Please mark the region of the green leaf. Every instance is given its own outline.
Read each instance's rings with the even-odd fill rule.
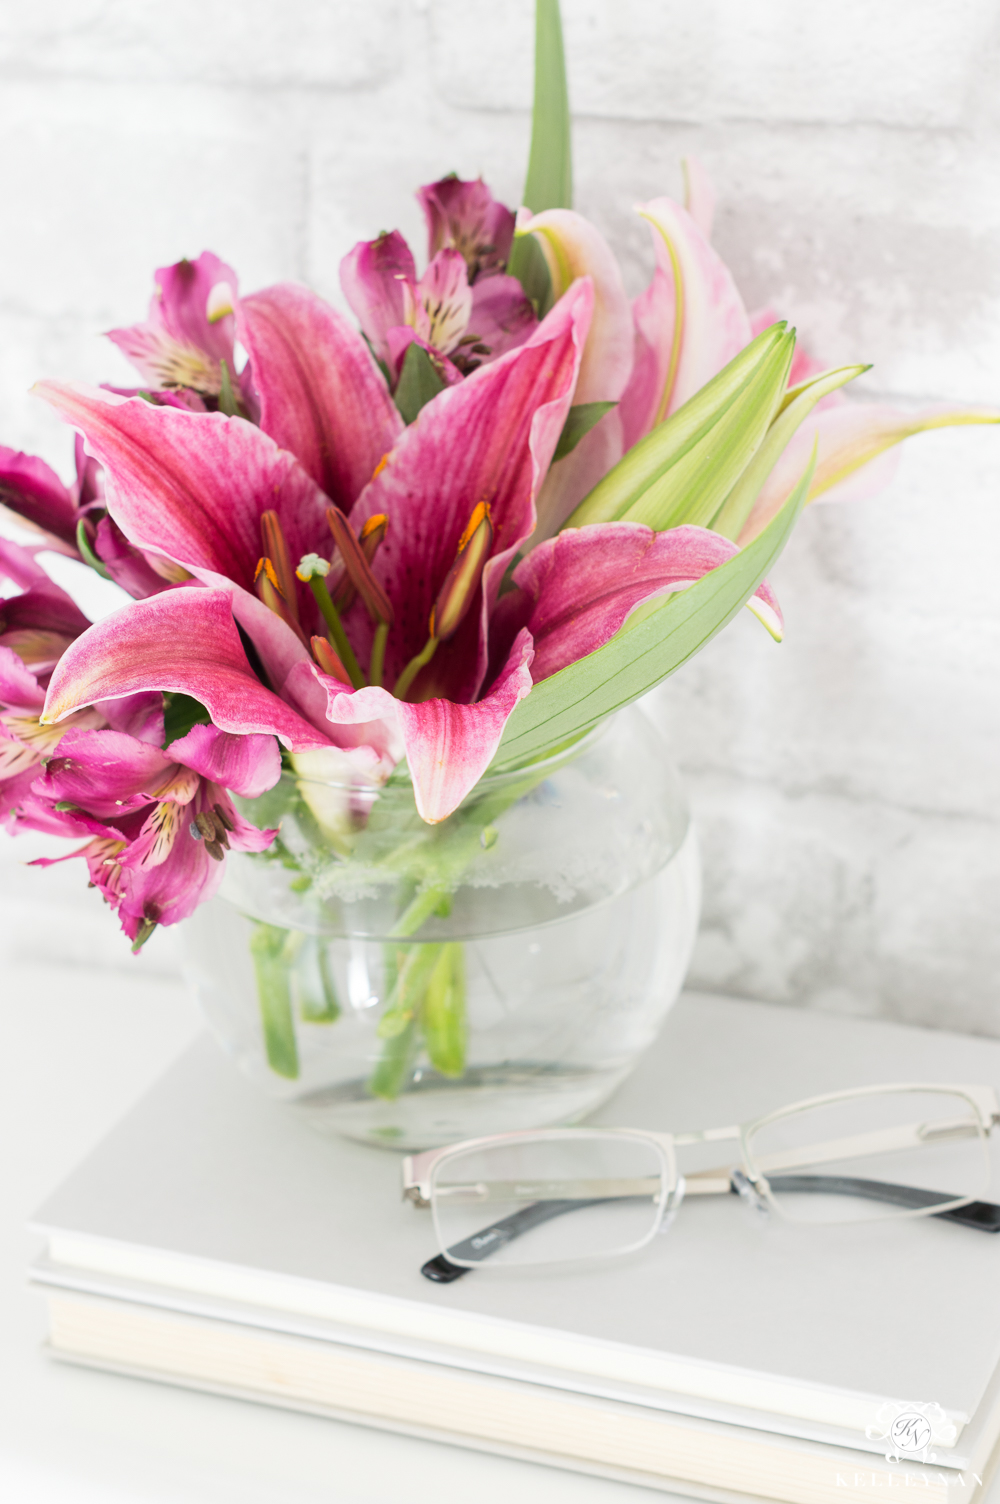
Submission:
[[[195,725],[211,723],[208,710],[195,699],[181,692],[165,692],[163,696],[164,702],[164,748],[186,735]]]
[[[711,524],[713,530],[733,540],[738,538],[768,477],[796,430],[820,400],[871,368],[866,365],[854,365],[828,371],[791,389],[782,404],[778,416],[772,423],[763,441]]]
[[[523,202],[534,214],[552,208],[572,208],[572,161],[569,105],[559,0],[536,0],[535,80],[531,146]]]
[[[762,438],[784,380],[779,371],[790,362],[794,338],[781,322],[766,329],[675,413],[635,445],[583,500],[564,525],[573,527],[623,518],[637,508],[636,520],[644,521],[670,509],[675,495],[698,495],[691,485],[701,466],[710,461],[713,447],[734,425],[719,427],[737,402],[736,427],[755,422]],[[735,474],[715,501],[715,511],[736,479]],[[694,456],[675,478],[670,474],[690,455]],[[670,524],[654,521],[649,524],[658,528]]]
[[[815,452],[808,468],[782,509],[753,543],[687,589],[668,597],[660,608],[633,629],[621,632],[603,647],[538,684],[511,714],[490,772],[516,766],[585,731],[654,687],[697,653],[745,604],[784,547],[806,498],[815,466]]]
[[[533,234],[515,235],[506,271],[519,280],[526,296],[532,304],[539,319],[543,318],[554,304],[554,298],[551,274],[544,253]]]
[[[239,411],[239,405],[233,387],[227,362],[223,357],[220,362],[220,378],[219,411],[228,416],[235,416]]]
[[[595,426],[606,413],[617,405],[617,401],[595,401],[571,407],[553,455],[553,463],[566,456],[573,451],[582,438]]]
[[[406,424],[412,423],[423,407],[444,389],[446,383],[435,367],[428,352],[413,340],[407,349],[394,398],[397,407]]]

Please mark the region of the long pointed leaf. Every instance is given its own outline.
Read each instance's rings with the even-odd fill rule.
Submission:
[[[536,0],[535,78],[532,135],[527,176],[524,193],[524,203],[534,214],[552,208],[572,208],[572,171],[570,119],[562,29],[559,0]]]
[[[854,365],[828,371],[794,389],[793,399],[785,404],[769,429],[763,442],[733,488],[711,526],[713,530],[733,540],[738,538],[766,480],[797,429],[820,400],[871,368],[865,365]]]
[[[670,597],[663,606],[633,629],[620,633],[602,648],[537,684],[510,716],[491,771],[518,765],[576,737],[655,686],[700,650],[746,603],[786,543],[808,494],[816,454],[780,512],[752,544],[683,592]]]

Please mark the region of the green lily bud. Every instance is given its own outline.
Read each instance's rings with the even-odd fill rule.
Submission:
[[[606,475],[564,524],[573,528],[591,523],[625,519],[644,523],[659,531],[688,521],[706,525],[725,499],[762,440],[783,395],[794,348],[794,335],[781,322],[766,329],[693,397],[637,445]]]

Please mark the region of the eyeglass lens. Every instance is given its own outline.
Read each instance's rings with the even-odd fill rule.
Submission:
[[[639,1137],[577,1130],[564,1137],[529,1136],[480,1146],[449,1157],[438,1166],[432,1182],[431,1201],[440,1246],[450,1263],[470,1267],[489,1259],[491,1266],[520,1266],[618,1254],[642,1245],[656,1230],[666,1189],[664,1156],[657,1146]]]
[[[984,1194],[990,1179],[988,1151],[974,1104],[956,1092],[903,1090],[856,1096],[782,1115],[752,1131],[747,1140],[752,1171],[766,1178],[774,1203],[784,1215],[798,1221],[825,1223],[865,1220],[935,1210],[956,1200]]]

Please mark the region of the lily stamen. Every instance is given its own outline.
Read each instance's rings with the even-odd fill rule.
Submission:
[[[311,646],[314,658],[317,664],[325,673],[339,680],[347,687],[352,687],[351,677],[346,668],[328,641],[322,637],[315,635],[311,638]]]
[[[296,633],[303,645],[307,645],[305,637],[297,618],[291,614],[280,587],[278,574],[273,562],[269,557],[263,556],[258,562],[254,578],[255,591],[259,599],[278,616]]]
[[[346,670],[351,684],[354,688],[364,687],[366,681],[348,639],[336,607],[326,586],[325,579],[331,568],[329,561],[316,554],[307,554],[301,559],[296,573],[298,578],[309,585],[328,629],[331,642],[342,668]],[[315,636],[312,640],[314,655],[316,640]],[[319,665],[327,671],[324,664]]]
[[[346,516],[338,507],[331,505],[326,512],[327,521],[341,556],[347,576],[362,599],[373,621],[377,624],[381,622],[391,625],[393,618],[392,607],[384,590],[374,577],[366,552],[352,530]],[[381,541],[381,536],[376,536],[372,552]],[[368,537],[375,537],[378,528],[373,528]]]
[[[278,588],[292,617],[298,622],[298,613],[294,572],[288,547],[278,515],[274,510],[267,510],[262,513],[260,521],[263,550],[264,555],[271,560]]]
[[[396,698],[403,699],[420,670],[431,660],[440,642],[447,640],[454,635],[471,605],[481,581],[482,573],[490,554],[494,536],[489,504],[481,501],[474,509],[468,523],[459,540],[455,559],[431,609],[428,625],[429,636],[424,648],[407,663],[397,681],[393,691]]]

